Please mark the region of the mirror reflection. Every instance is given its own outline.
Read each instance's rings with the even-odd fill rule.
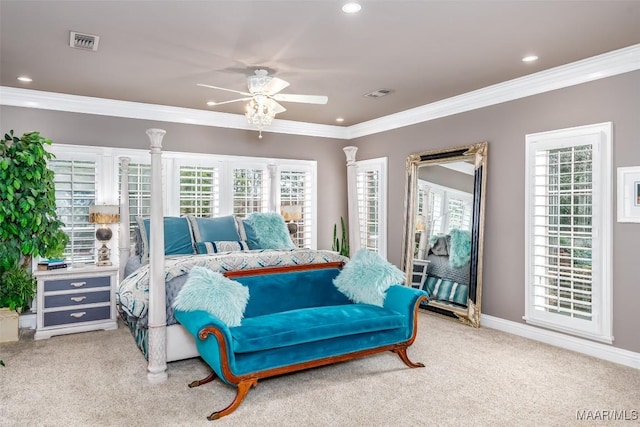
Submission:
[[[425,308],[450,316],[455,317],[472,326],[479,326],[481,287],[481,264],[480,259],[484,197],[483,190],[486,155],[486,142],[453,149],[418,153],[409,156],[407,171],[407,202],[404,264],[410,285],[426,290],[429,295],[430,302]]]

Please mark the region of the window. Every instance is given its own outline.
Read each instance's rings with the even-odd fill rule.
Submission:
[[[180,200],[180,215],[191,215],[201,217],[215,217],[219,215],[219,170],[215,167],[193,166],[180,166],[179,170],[180,178],[179,198]]]
[[[610,343],[612,342],[611,319],[611,123],[528,135],[526,139],[527,148],[526,225],[526,322]]]
[[[422,216],[422,220],[429,237],[439,234],[449,234],[453,229],[457,229],[470,231],[473,205],[473,195],[465,192],[435,184],[422,180],[418,180],[418,187],[419,195],[425,201],[419,201],[418,214]]]
[[[192,215],[202,217],[212,217],[231,214],[246,215],[252,212],[280,211],[280,203],[302,205],[302,219],[296,222],[300,228],[295,241],[300,247],[316,248],[316,173],[317,165],[315,161],[273,159],[170,152],[163,152],[163,208],[166,216]],[[128,165],[130,234],[132,254],[135,249],[135,216],[150,217],[151,185],[150,160],[148,150],[120,149],[56,144],[49,149],[58,158],[50,163],[55,174],[57,207],[61,220],[67,224],[65,230],[71,238],[65,255],[70,262],[93,262],[95,249],[95,225],[88,222],[88,207],[92,204],[107,204],[118,203],[120,196],[120,161],[123,156],[131,159]],[[118,234],[114,225],[114,236],[109,243],[112,261],[118,262]]]
[[[261,212],[266,211],[268,200],[266,199],[267,193],[267,181],[265,171],[261,169],[245,168],[233,168],[233,215],[245,216],[253,212]]]
[[[50,161],[49,166],[54,172],[57,213],[60,220],[66,225],[62,229],[70,237],[69,242],[64,252],[64,256],[70,263],[95,262],[95,225],[89,222],[89,206],[95,203],[96,197],[96,161],[90,160],[71,160],[55,159]]]
[[[386,184],[387,158],[374,159],[356,162],[356,181],[358,205],[358,211],[360,227],[360,246],[369,250],[377,253],[386,258]]]
[[[150,213],[151,193],[151,169],[149,164],[137,163],[129,163],[128,168],[129,200],[129,231],[131,242],[131,253],[135,253],[136,249],[135,247],[136,241],[135,236],[136,216],[149,217]],[[118,190],[122,182],[119,181]],[[121,174],[119,174],[119,180],[121,180]]]
[[[285,167],[279,171],[280,193],[280,206],[298,206],[300,211],[300,218],[289,220],[297,226],[297,231],[292,236],[294,243],[297,247],[304,248],[312,247],[312,229],[311,224],[313,224],[312,201],[312,193],[311,186],[312,182],[310,170],[293,170],[290,168]]]

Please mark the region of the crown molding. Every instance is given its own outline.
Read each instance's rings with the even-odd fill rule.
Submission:
[[[338,139],[353,139],[510,101],[625,73],[640,69],[640,44],[624,48],[494,85],[425,105],[347,127],[275,119],[263,132],[279,133]],[[42,109],[188,124],[247,130],[256,130],[242,115],[207,111],[177,107],[98,98],[0,86],[0,105]]]
[[[460,95],[372,120],[364,122],[348,127],[348,140],[399,128],[501,103],[605,78],[640,69],[640,43],[631,46],[582,60],[490,86]]]
[[[256,131],[255,127],[248,123],[244,115],[208,111],[178,107],[99,98],[32,90],[28,89],[0,86],[0,105],[61,111],[79,113],[168,122]],[[275,119],[263,132],[281,133],[328,138],[347,139],[347,127]]]

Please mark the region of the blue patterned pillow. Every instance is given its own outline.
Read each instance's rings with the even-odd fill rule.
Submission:
[[[196,250],[198,254],[209,254],[222,252],[241,251],[245,251],[250,249],[245,241],[239,240],[241,241],[225,241],[203,242],[196,242]]]
[[[391,286],[395,284],[402,284],[405,280],[405,274],[400,270],[376,253],[368,251],[367,249],[360,249],[356,253],[344,267],[340,273],[333,281],[337,289],[355,303],[362,303],[376,305],[382,307],[386,296],[386,290]]]
[[[283,217],[277,213],[261,213],[255,212],[248,215],[244,222],[250,226],[255,233],[257,242],[260,249],[295,249],[295,245],[291,239],[288,229]]]
[[[193,267],[190,272],[186,281],[173,302],[173,309],[183,311],[207,311],[219,319],[230,327],[239,326],[244,316],[244,312],[249,299],[249,289],[240,283],[227,278],[218,272],[202,267]]]

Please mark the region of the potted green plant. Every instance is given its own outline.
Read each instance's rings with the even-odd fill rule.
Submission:
[[[341,227],[341,235],[338,239],[337,230],[337,224],[334,224],[333,237],[333,241],[332,250],[337,252],[341,255],[349,257],[350,250],[347,233],[344,220],[342,215],[340,219]]]
[[[28,308],[36,292],[36,282],[31,273],[31,261],[35,256],[50,257],[62,254],[69,238],[62,230],[64,224],[57,218],[56,209],[54,174],[47,164],[54,156],[45,150],[45,146],[51,144],[51,140],[45,138],[38,132],[28,132],[17,138],[11,130],[0,142],[0,307],[5,307],[19,312]]]

